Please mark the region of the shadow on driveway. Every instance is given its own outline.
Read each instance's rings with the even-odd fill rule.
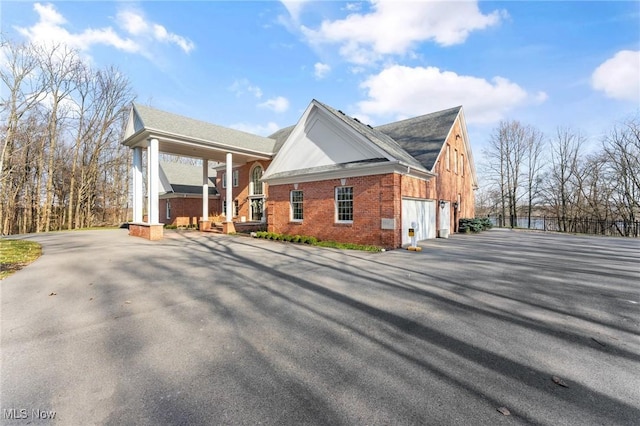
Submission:
[[[424,242],[420,254],[399,250],[383,253],[343,251],[246,238],[173,231],[160,243],[126,236],[126,230],[26,236],[43,243],[44,257],[2,283],[2,369],[1,408],[52,409],[61,423],[215,424],[465,424],[533,423],[556,424],[631,424],[640,417],[640,375],[638,242],[633,240],[508,232],[493,232]],[[551,376],[561,377],[568,387],[555,385]],[[496,410],[506,406],[512,414],[508,418]]]

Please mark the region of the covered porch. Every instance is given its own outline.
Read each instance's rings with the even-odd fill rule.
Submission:
[[[132,202],[133,218],[129,225],[129,234],[152,240],[163,239],[163,225],[159,220],[159,154],[164,153],[187,157],[202,159],[202,215],[199,222],[200,230],[208,230],[212,226],[209,217],[209,161],[223,164],[227,176],[232,176],[232,168],[254,161],[271,159],[275,142],[271,139],[185,117],[133,103],[130,113],[123,144],[133,150],[132,167]],[[232,208],[226,208],[223,224],[223,233],[235,233]],[[233,200],[232,185],[227,185],[221,193],[225,200]],[[146,195],[144,190],[146,177]]]

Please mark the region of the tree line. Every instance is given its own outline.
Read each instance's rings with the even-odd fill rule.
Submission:
[[[558,218],[560,230],[567,232],[570,221],[577,219],[587,219],[597,221],[617,221],[634,225],[640,218],[640,117],[636,116],[621,121],[612,126],[595,149],[586,149],[586,138],[581,132],[568,128],[558,128],[552,136],[546,137],[535,127],[513,120],[501,122],[491,135],[488,145],[483,151],[483,159],[479,168],[486,183],[477,193],[476,208],[478,215],[493,215],[503,220],[502,226],[518,227],[518,219],[526,218],[529,228],[533,217],[546,215]],[[630,227],[625,226],[621,232],[623,236]]]
[[[128,108],[134,97],[127,77],[114,67],[96,68],[76,51],[63,45],[44,46],[27,43],[16,43],[3,37],[0,41],[0,79],[0,103],[2,142],[0,154],[0,231],[3,235],[66,229],[75,229],[107,224],[116,224],[126,220],[128,214],[130,150],[121,145],[121,135],[126,124]]]

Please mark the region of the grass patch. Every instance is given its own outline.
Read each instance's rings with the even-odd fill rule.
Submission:
[[[0,281],[13,273],[21,269],[41,256],[42,250],[41,245],[32,241],[22,240],[0,239]]]

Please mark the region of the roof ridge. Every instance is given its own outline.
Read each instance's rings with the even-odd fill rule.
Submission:
[[[430,116],[435,116],[439,114],[447,113],[454,110],[459,110],[463,108],[462,104],[457,106],[453,107],[421,115],[391,122],[376,126],[373,127],[378,128],[410,121],[415,120],[423,119]]]
[[[203,124],[209,126],[241,133],[255,137],[265,139],[272,139],[268,137],[258,135],[241,130],[229,127],[224,126],[207,121],[168,111],[146,105],[144,105],[133,102],[132,105],[137,111],[140,106],[144,109],[152,110],[158,113],[163,114],[170,115],[174,117],[184,119],[189,121]]]

